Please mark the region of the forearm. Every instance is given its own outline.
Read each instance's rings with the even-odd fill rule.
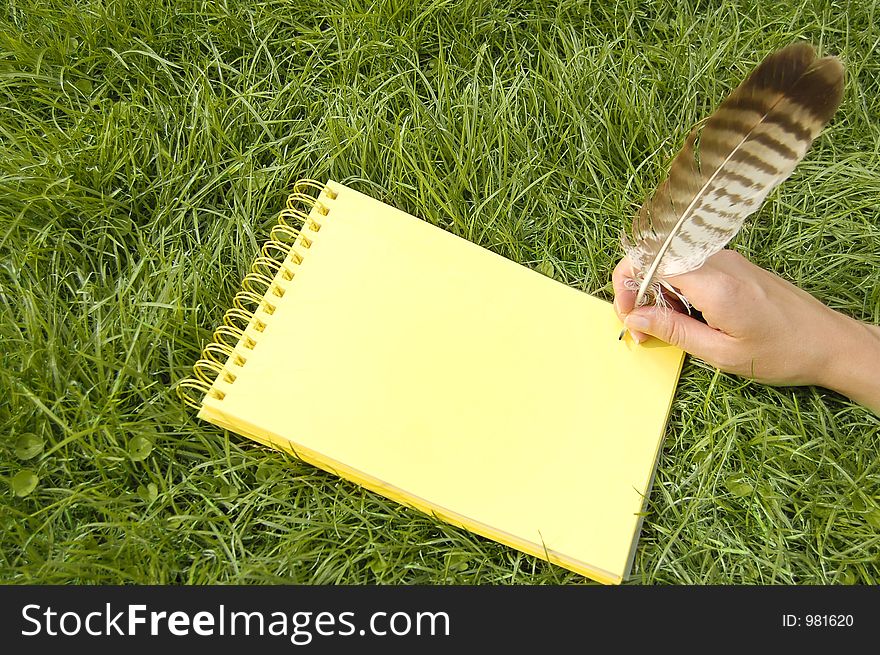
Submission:
[[[834,350],[838,352],[820,380],[821,385],[844,395],[880,415],[880,327],[865,324],[843,316],[839,335],[834,335],[840,340]]]

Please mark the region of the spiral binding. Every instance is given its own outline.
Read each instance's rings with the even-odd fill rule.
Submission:
[[[247,361],[246,351],[252,350],[257,344],[255,332],[260,333],[266,328],[265,317],[258,318],[258,311],[270,315],[275,312],[278,300],[285,294],[284,282],[292,281],[296,273],[295,268],[303,262],[302,255],[293,247],[309,249],[321,228],[321,223],[311,217],[312,209],[322,216],[329,214],[329,208],[315,196],[308,194],[308,190],[316,191],[332,201],[338,194],[327,185],[310,179],[302,179],[296,182],[286,204],[250,270],[242,281],[240,289],[233,299],[232,306],[224,315],[223,322],[213,334],[213,340],[202,349],[201,356],[193,366],[194,376],[179,381],[175,387],[179,397],[189,406],[199,410],[203,403],[192,396],[192,390],[200,392],[202,399],[207,395],[222,401],[226,394],[214,385],[219,378],[229,385],[236,381],[235,369],[243,367]],[[293,227],[292,221],[302,224],[300,228]]]

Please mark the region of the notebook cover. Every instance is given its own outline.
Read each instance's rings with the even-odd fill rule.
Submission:
[[[202,404],[199,416],[219,426],[280,449],[392,499],[604,583],[619,583],[628,573],[683,357],[682,351],[652,339],[641,345],[616,339],[621,327],[610,303],[582,293],[332,180],[309,217],[319,231],[305,230],[283,265],[289,281],[279,272],[267,294],[274,312],[259,309]]]

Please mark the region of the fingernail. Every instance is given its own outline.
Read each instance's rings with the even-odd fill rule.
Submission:
[[[643,331],[647,329],[649,325],[649,321],[646,317],[636,314],[635,315],[631,314],[625,318],[624,325],[631,330]]]

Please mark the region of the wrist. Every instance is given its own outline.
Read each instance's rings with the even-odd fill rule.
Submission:
[[[880,327],[869,325],[839,314],[840,320],[839,328],[832,336],[833,342],[828,344],[829,358],[819,375],[817,384],[837,392],[870,409],[880,416]]]

